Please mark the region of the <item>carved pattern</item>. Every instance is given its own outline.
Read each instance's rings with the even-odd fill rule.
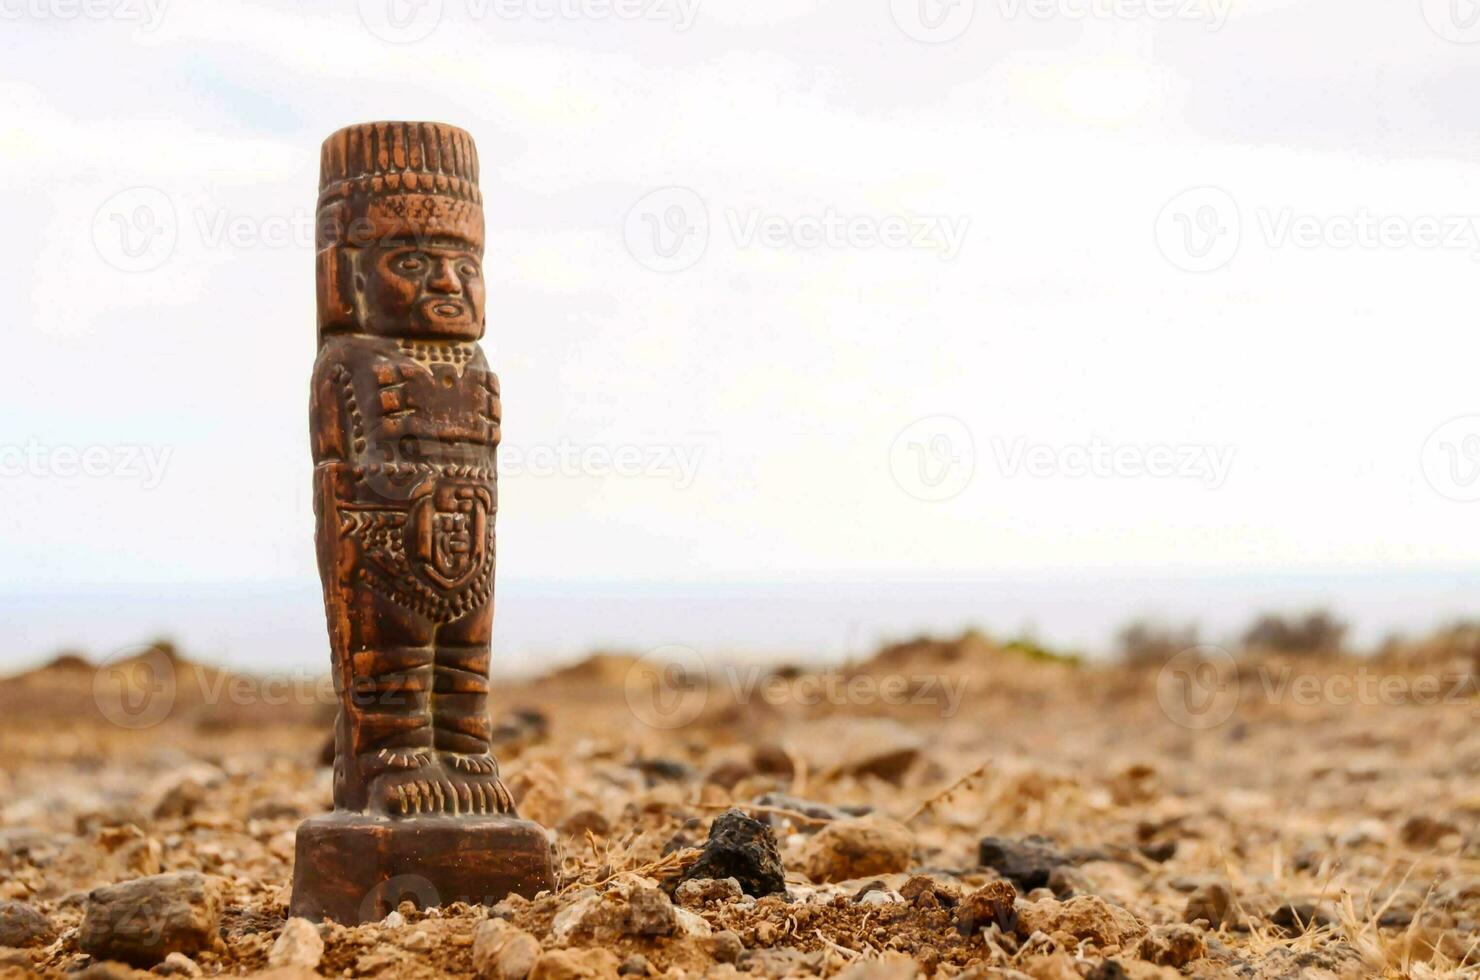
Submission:
[[[404,353],[423,365],[429,365],[437,363],[449,363],[458,369],[458,374],[462,373],[461,369],[474,360],[475,352],[473,345],[463,344],[448,345],[420,343],[404,339],[398,342],[398,348]]]
[[[487,678],[466,665],[486,664],[495,568],[496,463],[501,421],[498,382],[475,343],[483,335],[482,218],[476,153],[466,132],[432,123],[374,123],[340,130],[325,142],[321,163],[318,233],[320,360],[314,412],[315,460],[325,474],[319,511],[320,561],[341,699],[335,770],[335,807],[408,818],[429,814],[513,813],[513,805],[488,751]],[[356,700],[355,690],[398,696]]]
[[[340,507],[340,532],[359,541],[363,558],[355,574],[370,588],[383,596],[437,624],[452,622],[484,604],[490,599],[494,566],[494,531],[490,521],[483,548],[483,558],[467,581],[456,588],[439,588],[419,575],[408,555],[405,539],[409,524],[408,514],[403,511],[384,509],[359,509]]]

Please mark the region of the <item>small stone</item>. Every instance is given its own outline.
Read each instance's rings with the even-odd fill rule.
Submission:
[[[559,825],[565,814],[567,805],[565,781],[545,764],[536,762],[526,766],[508,780],[506,785],[517,805],[521,816],[547,827]]]
[[[1338,838],[1337,843],[1343,847],[1359,847],[1369,844],[1385,844],[1390,837],[1388,828],[1381,821],[1371,818],[1360,821],[1353,827]]]
[[[995,923],[1004,933],[1013,931],[1016,915],[1014,907],[1017,896],[1013,885],[1006,881],[992,881],[961,899],[954,921],[959,932],[967,937],[973,935]]]
[[[1399,836],[1403,843],[1413,848],[1432,848],[1441,844],[1448,837],[1461,834],[1460,827],[1448,821],[1437,820],[1427,815],[1416,815],[1407,819],[1400,829]]]
[[[433,937],[428,933],[422,930],[414,930],[409,932],[399,940],[399,945],[404,949],[415,952],[428,952],[434,947]]]
[[[675,889],[674,898],[680,905],[692,907],[736,901],[742,898],[744,894],[737,880],[732,877],[721,879],[694,879],[686,880]]]
[[[542,952],[540,944],[533,935],[501,919],[489,919],[479,924],[474,934],[472,956],[476,973],[483,980],[524,980],[532,971]]]
[[[1229,920],[1232,903],[1231,891],[1223,882],[1213,881],[1197,887],[1188,898],[1183,915],[1184,922],[1194,922],[1205,919],[1214,930]]]
[[[764,743],[755,747],[752,753],[752,761],[758,773],[791,779],[796,771],[792,757],[781,745],[774,743]]]
[[[298,820],[313,809],[302,801],[291,798],[270,798],[255,803],[247,812],[248,819],[259,820]]]
[[[903,904],[905,901],[902,895],[891,889],[884,888],[871,890],[853,899],[857,904],[876,907],[897,904]]]
[[[325,952],[325,944],[317,929],[308,919],[295,917],[287,920],[268,954],[268,964],[273,967],[302,967],[316,970]]]
[[[802,735],[798,746],[813,771],[875,776],[897,784],[920,757],[926,741],[916,731],[892,719],[880,717],[832,719],[821,722]]]
[[[356,958],[353,971],[363,976],[369,976],[388,971],[400,971],[408,960],[407,953],[393,947],[381,946]]]
[[[673,760],[657,758],[653,759],[640,759],[630,763],[629,767],[641,773],[649,788],[663,782],[687,782],[693,778],[693,770],[687,764]]]
[[[605,942],[622,936],[668,936],[681,929],[679,911],[665,893],[656,888],[638,885],[625,892],[615,890],[599,895],[593,892],[561,910],[551,922],[551,936],[560,943],[586,938]]]
[[[1157,863],[1166,863],[1175,857],[1180,843],[1174,839],[1165,839],[1165,840],[1149,842],[1139,846],[1140,853],[1147,858]]]
[[[803,870],[813,882],[835,882],[873,875],[903,872],[909,868],[914,848],[914,836],[902,824],[876,814],[838,821],[828,825],[805,843],[802,853]]]
[[[873,808],[867,805],[835,806],[781,793],[767,793],[755,798],[755,805],[774,809],[760,812],[760,819],[775,829],[792,829],[802,833],[814,833],[825,823],[850,817],[863,816],[873,812]],[[811,819],[804,821],[773,810],[786,810],[795,812]]]
[[[749,762],[733,759],[721,762],[709,770],[703,778],[706,783],[720,786],[725,789],[731,790],[743,780],[755,775],[755,769]]]
[[[1037,931],[1051,937],[1060,935],[1071,941],[1064,944],[1071,946],[1077,941],[1086,940],[1101,948],[1112,946],[1124,947],[1144,934],[1147,927],[1128,910],[1109,904],[1099,896],[1076,896],[1062,903],[1052,899],[1019,903],[1016,907],[1017,916],[1016,931],[1019,938],[1028,939]]]
[[[1269,917],[1271,924],[1284,931],[1287,935],[1298,936],[1312,929],[1336,924],[1337,918],[1334,912],[1326,906],[1311,902],[1287,902],[1276,909]]]
[[[1207,947],[1201,933],[1193,927],[1183,924],[1154,926],[1142,939],[1138,951],[1140,958],[1159,965],[1180,969],[1188,963],[1206,955]]]
[[[491,740],[494,746],[516,751],[530,745],[537,744],[548,739],[550,727],[550,720],[545,712],[537,708],[522,708],[507,713],[499,718],[492,729]]]
[[[889,953],[880,958],[858,959],[835,975],[835,980],[913,980],[919,973],[920,967],[912,958],[896,953]]]
[[[531,903],[526,897],[516,894],[511,894],[490,908],[489,913],[492,917],[508,919],[513,917],[529,907]]]
[[[573,813],[560,823],[558,829],[561,834],[568,837],[584,838],[588,832],[595,836],[605,837],[610,834],[610,823],[602,813],[591,809],[583,809]]]
[[[936,906],[952,908],[958,905],[962,897],[961,887],[951,882],[941,881],[927,874],[912,875],[899,889],[899,893],[904,900],[917,905],[932,903]]]
[[[403,928],[406,924],[405,918],[399,910],[393,910],[382,919],[380,924],[383,928],[390,929],[398,929]]]
[[[203,803],[208,789],[220,783],[224,778],[224,773],[218,767],[202,762],[197,762],[170,771],[159,777],[145,789],[140,802],[141,808],[156,820],[189,816]]]
[[[627,976],[646,977],[649,971],[648,959],[641,954],[634,953],[626,958],[621,964],[618,970],[619,975]]]
[[[594,947],[575,949],[558,949],[543,953],[537,959],[529,975],[530,980],[603,980],[617,973],[619,965],[616,955],[607,949]]]
[[[1480,903],[1480,875],[1463,875],[1449,879],[1438,885],[1434,893],[1435,903],[1441,908],[1459,908],[1472,903]]]
[[[576,935],[586,933],[595,934],[599,925],[613,921],[612,909],[606,909],[604,914],[600,896],[592,894],[578,900],[560,910],[554,917],[551,923],[551,935],[558,944],[570,941]]]
[[[729,809],[715,818],[698,860],[675,879],[670,879],[670,887],[695,879],[717,879],[734,878],[745,894],[757,898],[785,892],[784,872],[775,837],[771,829],[737,809]]]
[[[628,912],[623,931],[628,934],[646,936],[662,936],[671,935],[677,927],[678,921],[675,907],[669,897],[657,888],[644,887],[633,890],[628,900]]]
[[[683,908],[675,908],[678,932],[691,937],[702,938],[709,937],[713,931],[712,927],[702,916]]]
[[[1091,893],[1095,889],[1087,876],[1080,870],[1069,865],[1058,865],[1051,870],[1048,877],[1047,887],[1056,897],[1062,900],[1081,894]]]
[[[782,947],[778,948],[749,948],[742,957],[739,967],[753,975],[764,977],[804,977],[825,975],[824,963],[829,953],[826,949],[805,953],[796,949]]]
[[[55,934],[49,920],[33,907],[17,901],[0,901],[0,946],[17,948],[50,941]]]
[[[179,952],[172,952],[158,965],[154,968],[153,972],[165,976],[198,977],[203,974],[201,967],[188,957]]]
[[[744,946],[738,935],[734,932],[729,930],[722,930],[711,937],[708,941],[708,947],[711,954],[716,961],[722,963],[737,963],[744,950]]]
[[[213,948],[217,940],[221,908],[220,890],[215,883],[195,871],[144,877],[93,890],[88,896],[79,938],[81,950],[99,959],[113,959],[139,966],[151,966],[164,960],[171,952],[192,953]]]
[[[986,867],[991,868],[1025,892],[1048,885],[1050,874],[1054,868],[1071,862],[1056,847],[1051,840],[1035,835],[1018,840],[993,837],[982,838],[978,846],[978,863]]]

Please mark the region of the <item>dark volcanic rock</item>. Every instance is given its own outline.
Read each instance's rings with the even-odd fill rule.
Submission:
[[[665,883],[670,893],[680,884],[689,880],[735,878],[746,894],[757,898],[772,894],[785,894],[784,872],[775,837],[770,828],[737,809],[730,809],[715,818],[699,859],[681,875]]]
[[[628,764],[630,768],[637,770],[644,778],[646,785],[650,788],[662,782],[685,782],[691,780],[694,776],[693,770],[686,764],[673,760],[657,758],[658,759],[640,759]]]
[[[1035,835],[1018,840],[993,837],[982,838],[979,843],[978,860],[981,865],[991,868],[1025,892],[1048,885],[1050,875],[1055,867],[1071,863],[1070,858],[1060,852],[1051,840]]]

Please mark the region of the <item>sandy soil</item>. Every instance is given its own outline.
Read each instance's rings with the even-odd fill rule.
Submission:
[[[503,774],[524,815],[552,828],[561,890],[529,902],[402,911],[375,925],[320,927],[325,949],[313,972],[328,976],[521,975],[512,953],[493,954],[491,915],[534,937],[534,978],[631,975],[1114,977],[1473,976],[1480,972],[1480,704],[1469,662],[1240,659],[1174,663],[1166,671],[1073,665],[969,634],[957,641],[910,643],[838,671],[715,669],[709,682],[631,657],[604,655],[538,680],[499,686]],[[239,679],[165,655],[103,668],[68,659],[0,685],[0,896],[40,912],[47,930],[0,954],[0,973],[130,975],[83,952],[78,937],[92,888],[160,872],[200,871],[222,891],[221,917],[210,946],[161,968],[238,975],[264,971],[285,924],[296,823],[329,806],[329,771],[321,759],[333,701],[313,678]],[[733,805],[774,825],[789,895],[677,894],[686,914],[645,932],[628,910],[697,858],[711,819]],[[1015,901],[984,922],[963,912],[980,905],[1006,872],[1018,875]],[[1043,863],[1047,879],[981,863],[983,837],[1018,859]],[[805,802],[871,808],[872,816],[823,819]]]

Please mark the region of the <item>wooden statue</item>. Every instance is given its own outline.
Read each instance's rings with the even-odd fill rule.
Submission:
[[[323,144],[317,230],[318,356],[313,369],[310,414],[319,556],[339,711],[335,734],[334,813],[304,822],[298,834],[292,913],[349,922],[381,918],[404,896],[424,905],[454,901],[495,902],[514,890],[528,896],[553,885],[548,843],[540,827],[518,819],[490,749],[489,674],[495,559],[496,459],[501,413],[498,381],[477,344],[485,328],[485,289],[481,268],[484,231],[476,152],[467,132],[437,123],[383,122],[347,127]]]

